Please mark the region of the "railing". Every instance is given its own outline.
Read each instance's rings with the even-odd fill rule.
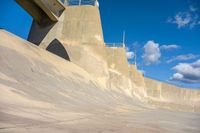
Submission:
[[[59,0],[66,5],[71,6],[83,5],[87,5],[98,6],[98,0]]]
[[[122,43],[106,43],[106,46],[111,47],[124,47],[124,44]]]

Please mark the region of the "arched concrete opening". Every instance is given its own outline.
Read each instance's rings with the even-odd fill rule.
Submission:
[[[56,39],[54,39],[49,45],[46,49],[47,50],[52,53],[65,59],[69,61],[70,61],[69,55],[68,54],[66,50],[62,44]]]

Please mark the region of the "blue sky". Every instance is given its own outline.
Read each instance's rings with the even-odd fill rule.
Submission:
[[[133,62],[133,49],[137,48],[137,55],[138,69],[145,71],[145,75],[148,77],[186,87],[200,88],[200,0],[122,0],[99,0],[101,17],[105,42],[109,43],[112,42],[122,42],[122,34],[125,29],[126,33],[126,45],[128,48],[127,54],[129,57],[129,63]],[[0,11],[1,15],[0,20],[0,27],[5,29],[25,39],[27,38],[30,27],[31,26],[32,18],[12,0],[0,0]]]

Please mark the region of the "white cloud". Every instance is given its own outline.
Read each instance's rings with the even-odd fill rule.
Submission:
[[[173,76],[174,81],[175,80],[179,80],[183,79],[183,75],[179,73],[175,73]]]
[[[194,7],[195,6],[190,6],[188,10],[185,12],[178,12],[173,18],[169,18],[168,21],[170,23],[177,24],[178,28],[182,28],[188,26],[190,28],[192,28],[198,25],[199,25],[199,20],[200,22],[198,14],[198,8]]]
[[[181,28],[187,26],[192,20],[191,15],[188,13],[182,12],[177,13],[174,17],[175,18],[171,18],[167,21],[174,24],[177,24],[178,28]]]
[[[160,46],[160,49],[167,50],[179,49],[180,47],[180,46],[173,44],[171,45],[164,45]]]
[[[192,66],[195,68],[199,68],[198,67],[200,68],[200,60],[197,61],[193,63],[192,62]]]
[[[200,60],[197,61],[192,63],[180,63],[174,67],[172,68],[175,72],[176,71],[175,75],[174,73],[173,76],[169,79],[173,80],[189,83],[200,83]]]
[[[144,75],[145,75],[146,72],[143,70],[137,70],[138,72]]]
[[[126,47],[126,55],[127,59],[133,59],[134,57],[134,52],[130,51],[128,47]]]
[[[128,51],[127,50],[126,55],[128,59],[133,59],[134,57],[134,52]]]
[[[144,61],[145,65],[149,65],[158,63],[161,56],[159,45],[160,44],[153,42],[155,41],[149,41],[145,44],[144,49],[144,53],[142,57]]]
[[[188,54],[186,55],[180,55],[172,58],[168,60],[167,59],[167,63],[170,63],[176,61],[184,61],[198,58],[199,56],[200,55]]]

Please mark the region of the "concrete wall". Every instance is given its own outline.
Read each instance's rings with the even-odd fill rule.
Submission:
[[[64,14],[64,21],[62,33],[64,35],[62,39],[66,42],[71,43],[85,44],[83,43],[91,44],[104,44],[104,40],[102,30],[101,22],[100,17],[99,8],[95,6],[68,6],[70,7],[66,7],[66,10]]]
[[[121,88],[124,86],[127,86],[123,88],[128,88],[127,85],[131,83],[125,83],[128,79],[129,75],[128,68],[128,64],[126,56],[126,52],[124,48],[110,48],[105,46],[103,36],[100,15],[98,7],[94,6],[66,6],[66,8],[62,15],[59,18],[58,22],[54,24],[43,26],[39,25],[38,23],[34,22],[33,23],[29,37],[29,41],[34,43],[45,49],[46,49],[51,42],[55,39],[59,40],[63,45],[69,55],[70,61],[80,66],[102,82],[107,86],[111,86],[110,85],[112,81],[113,86]],[[116,86],[115,82],[116,80],[118,84]],[[116,72],[121,74],[117,74],[116,76]],[[107,80],[110,78],[111,80]]]
[[[41,46],[41,47],[46,48],[52,40],[57,39],[62,42],[65,42],[65,44],[85,44],[100,45],[104,45],[104,40],[103,36],[101,23],[99,10],[98,7],[94,6],[67,6],[65,7],[66,9],[65,10],[59,18],[57,23],[46,25],[41,25],[36,22],[33,22],[32,26],[28,40],[31,42]]]
[[[136,67],[132,65],[128,65],[126,57],[126,52],[124,48],[110,48],[105,46],[103,36],[99,12],[98,8],[94,6],[71,6],[66,8],[62,15],[59,18],[58,22],[54,24],[42,26],[33,21],[33,23],[29,37],[29,40],[34,43],[39,45],[43,48],[46,49],[51,42],[56,39],[62,43],[68,54],[71,61],[79,66],[91,74],[95,78],[100,82],[101,82],[109,89],[119,89],[123,93],[125,93],[131,96],[135,95],[141,99],[145,99],[156,102],[163,103],[186,104],[191,106],[200,107],[200,92],[195,90],[188,90],[180,88],[147,78],[137,71]]]
[[[64,45],[68,52],[71,61],[84,69],[96,78],[106,86],[109,88],[123,88],[130,89],[131,87],[131,83],[129,79],[128,62],[127,63],[126,53],[124,48],[113,48],[107,47],[103,45],[96,45],[86,44],[82,45],[76,44],[68,44],[64,43]]]
[[[132,85],[129,76],[128,64],[126,56],[126,52],[124,48],[113,48],[107,47],[103,45],[96,45],[86,44],[82,45],[76,44],[68,44],[64,42],[64,46],[67,50],[71,61],[84,69],[96,78],[108,88],[112,89],[116,89],[117,87],[119,91],[129,90],[129,92],[132,88]],[[129,93],[128,91],[129,95],[132,95]]]
[[[106,86],[107,86],[108,82],[109,75],[107,62],[105,58],[106,58],[106,47],[102,45],[95,45],[87,44],[83,45],[75,44],[65,44],[64,42],[64,47],[66,48],[70,58],[70,61],[76,64],[85,70],[96,78]]]
[[[135,66],[136,65],[129,65],[129,71],[130,77],[135,85],[139,87],[144,87],[145,85],[144,81],[144,77],[142,73],[138,72]]]
[[[136,65],[129,65],[130,78],[132,82],[133,91],[135,96],[136,96],[140,99],[153,104],[164,107],[171,108],[175,108],[183,110],[188,109],[188,107],[187,108],[184,106],[189,106],[190,109],[193,110],[200,110],[200,92],[199,90],[189,89],[182,88],[155,80],[148,78],[143,76],[143,74],[138,72],[135,66]]]
[[[174,102],[175,101],[181,104],[192,104],[194,103],[190,103],[192,102],[190,101],[198,103],[196,102],[199,102],[200,105],[200,91],[198,90],[190,89],[180,88],[169,84],[163,83],[162,82],[161,91],[161,95],[162,99],[166,100],[170,102]]]
[[[107,47],[106,50],[107,53],[106,54],[105,60],[106,58],[108,65],[109,70],[110,69],[112,69],[117,71],[123,75],[128,77],[129,76],[128,67],[128,62],[127,60],[125,48],[121,47]]]
[[[161,89],[161,82],[159,82],[155,80],[154,80],[144,77],[145,86],[145,90],[148,97],[150,97],[154,99],[159,99],[161,98],[160,94],[161,95],[160,93]]]
[[[105,59],[106,59],[108,65],[109,75],[109,86],[107,86],[111,89],[117,89],[117,90],[122,92],[132,97],[133,95],[133,89],[131,81],[129,77],[129,72],[128,63],[126,55],[126,51],[125,48],[121,47],[107,47],[106,50],[106,55]]]
[[[135,87],[133,89],[134,93],[138,98],[143,99],[146,95],[145,85],[144,81],[144,77],[142,73],[138,72],[135,65],[131,64],[129,66],[129,74],[131,81],[133,85],[131,86]]]
[[[200,101],[200,92],[198,90],[190,89],[186,89],[174,86],[175,85],[172,85],[158,81],[148,78],[145,77],[144,79],[146,88],[147,96],[164,101],[170,102],[183,103],[187,103],[194,99],[199,98]]]
[[[165,106],[169,106],[169,109],[172,105],[172,108],[178,107],[180,107],[176,105],[190,106],[192,110],[193,109],[196,110],[200,110],[200,91],[198,90],[181,88],[176,86],[165,83],[159,81],[153,80],[149,78],[144,78],[145,84],[146,88],[145,86],[147,96],[150,101],[154,103],[168,103],[168,105],[164,105]],[[162,107],[162,104],[160,104],[161,105]]]

